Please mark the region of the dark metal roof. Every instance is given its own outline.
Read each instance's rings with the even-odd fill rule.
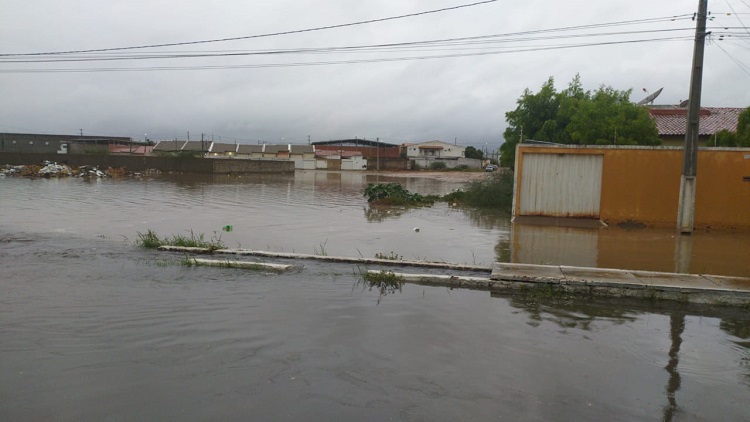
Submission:
[[[291,145],[291,153],[296,154],[313,153],[314,149],[312,145]]]
[[[156,151],[180,151],[182,147],[187,141],[159,141],[156,145],[153,150]]]
[[[182,148],[183,151],[208,151],[211,145],[211,141],[187,141]]]
[[[269,153],[288,152],[288,145],[276,145],[266,144],[265,146],[264,153]]]
[[[322,141],[312,142],[312,145],[326,145],[349,146],[364,147],[397,148],[400,146],[398,145],[375,140],[358,139],[354,139],[344,139],[338,140]]]
[[[213,153],[217,153],[236,152],[237,148],[236,144],[214,143],[213,142],[213,146],[211,148],[211,152]]]
[[[263,145],[254,145],[240,144],[238,148],[238,153],[242,154],[261,153],[263,150]]]

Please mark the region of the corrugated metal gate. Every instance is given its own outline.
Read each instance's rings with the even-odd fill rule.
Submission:
[[[603,156],[588,154],[527,154],[523,154],[523,164],[521,178],[519,215],[532,216],[599,218],[600,208]]]

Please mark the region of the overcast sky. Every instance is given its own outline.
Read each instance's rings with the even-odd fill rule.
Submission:
[[[221,141],[307,143],[308,134],[312,141],[358,137],[396,143],[440,140],[478,146],[501,144],[506,117],[526,87],[535,92],[552,75],[560,90],[579,72],[586,90],[605,84],[620,90],[633,89],[632,100],[637,101],[661,87],[665,88],[656,104],[675,104],[688,97],[695,22],[689,18],[698,8],[698,0],[569,0],[499,0],[494,2],[410,17],[309,32],[188,45],[64,55],[0,57],[0,131],[126,136],[156,140],[178,138],[200,139],[201,132]],[[115,48],[244,37],[354,23],[465,5],[481,0],[292,0],[211,2],[192,0],[0,0],[0,54],[37,53]],[[750,107],[750,0],[710,1],[712,41],[706,44],[702,105],[718,107]],[[343,51],[330,48],[418,42],[506,34],[516,35],[427,45],[417,44]],[[593,25],[625,21],[647,21],[575,31],[542,31],[557,28]],[[200,52],[214,57],[143,59],[147,54],[173,55]],[[251,55],[247,52],[288,50],[317,49],[298,53]],[[108,57],[126,60],[59,62],[63,59],[86,59]],[[10,62],[41,59],[59,61],[39,63]],[[731,33],[735,36],[719,40],[720,33]],[[96,70],[87,72],[62,72],[58,70]],[[656,20],[677,15],[676,20]]]

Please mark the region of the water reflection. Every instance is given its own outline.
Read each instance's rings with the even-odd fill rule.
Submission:
[[[628,229],[616,227],[598,228],[583,228],[513,223],[511,229],[510,262],[534,264],[562,265],[705,274],[750,277],[750,262],[746,256],[750,248],[750,236],[745,233],[699,231],[690,236],[679,236],[675,231],[666,229]],[[505,250],[505,245],[501,242],[496,249]]]
[[[527,313],[530,320],[528,324],[532,326],[538,326],[545,321],[553,323],[564,329],[573,328],[589,331],[596,320],[605,320],[618,325],[637,320],[637,315],[626,307],[612,306],[604,302],[590,301],[575,297],[540,289],[535,291],[523,292],[509,295],[504,293],[491,293],[491,297],[508,299],[510,305]]]
[[[364,208],[364,214],[368,222],[381,222],[387,219],[395,219],[410,211],[410,208],[386,206],[377,206],[369,204]]]
[[[669,376],[666,390],[668,402],[664,409],[664,414],[663,421],[670,422],[673,418],[678,410],[678,406],[675,396],[681,385],[681,377],[678,369],[680,348],[682,343],[682,337],[685,327],[685,315],[680,313],[673,313],[670,317],[670,331],[671,345],[669,351],[669,361],[665,368]]]

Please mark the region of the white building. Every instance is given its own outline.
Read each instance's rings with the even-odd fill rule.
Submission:
[[[463,158],[465,153],[465,147],[438,141],[430,141],[417,144],[412,144],[407,146],[407,158],[413,159],[420,158],[443,159],[450,159]]]

